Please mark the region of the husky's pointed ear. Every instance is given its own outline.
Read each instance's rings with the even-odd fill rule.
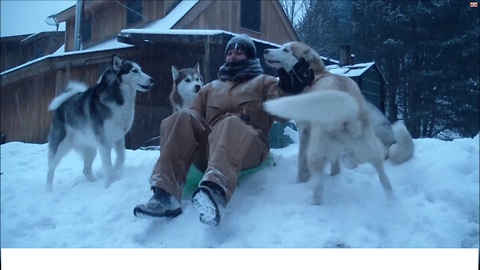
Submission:
[[[172,73],[172,77],[175,81],[179,76],[179,71],[173,64],[171,68]]]
[[[113,55],[112,58],[112,67],[115,72],[119,71],[121,68],[123,60],[116,55]]]
[[[319,55],[311,48],[307,48],[302,54],[300,59],[303,58],[308,62],[314,62],[319,59],[321,59]]]
[[[200,67],[198,62],[197,62],[194,68],[200,75]]]

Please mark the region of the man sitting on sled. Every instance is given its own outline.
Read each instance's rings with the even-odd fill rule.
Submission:
[[[283,72],[279,82],[275,77],[264,74],[258,58],[256,58],[256,49],[252,40],[246,35],[239,35],[232,38],[227,44],[225,51],[225,64],[219,68],[218,79],[204,86],[199,92],[190,109],[178,111],[162,121],[160,129],[160,147],[161,153],[153,169],[150,180],[150,186],[154,193],[153,197],[145,204],[134,207],[134,216],[175,217],[182,213],[181,202],[182,193],[185,186],[188,172],[192,163],[204,173],[202,178],[192,196],[192,204],[200,212],[200,221],[209,225],[218,225],[220,220],[220,209],[226,206],[234,193],[240,171],[258,166],[268,159],[269,152],[268,133],[275,119],[282,122],[286,120],[273,118],[263,110],[263,102],[283,95],[279,89],[288,94],[302,89],[314,79],[305,60],[300,63],[289,73]]]

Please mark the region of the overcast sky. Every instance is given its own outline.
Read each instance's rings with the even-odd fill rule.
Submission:
[[[2,0],[0,1],[1,7],[1,30],[0,32],[2,37],[36,33],[47,31],[54,31],[56,28],[45,23],[45,19],[50,15],[58,13],[76,4],[76,0],[62,1],[36,1]],[[61,23],[59,30],[65,30],[65,23]]]

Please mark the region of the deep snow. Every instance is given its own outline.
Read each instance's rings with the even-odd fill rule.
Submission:
[[[479,136],[474,137],[445,141],[434,139],[415,139],[415,156],[405,164],[395,166],[387,160],[384,164],[396,194],[394,203],[386,200],[373,167],[367,164],[353,169],[342,168],[340,175],[328,177],[323,205],[310,204],[312,183],[295,184],[298,145],[296,142],[285,148],[270,150],[275,164],[245,178],[239,185],[218,227],[209,227],[199,222],[197,213],[186,195],[183,201],[183,214],[173,219],[138,219],[133,216],[132,209],[137,204],[145,202],[151,197],[148,179],[159,152],[148,150],[128,150],[124,167],[118,174],[118,180],[108,189],[104,188],[103,173],[98,155],[94,163],[94,174],[100,179],[96,182],[87,182],[81,172],[82,161],[74,151],[64,158],[57,169],[52,194],[44,191],[47,168],[47,144],[32,144],[13,142],[1,145],[1,248],[8,248],[170,248],[174,247],[193,248],[367,248],[479,248]],[[288,127],[287,131],[295,142],[299,135]]]

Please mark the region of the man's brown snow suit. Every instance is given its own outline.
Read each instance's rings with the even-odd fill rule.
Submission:
[[[150,181],[152,188],[161,188],[174,196],[180,201],[189,168],[193,164],[206,173],[200,182],[209,181],[214,182],[225,190],[227,204],[235,189],[240,170],[251,168],[259,165],[268,158],[269,151],[268,134],[274,119],[263,110],[262,104],[267,100],[277,98],[279,94],[277,79],[268,75],[259,75],[249,80],[239,82],[215,80],[202,88],[190,109],[177,112],[165,119],[162,123],[160,129],[160,148],[161,154],[154,167]]]

